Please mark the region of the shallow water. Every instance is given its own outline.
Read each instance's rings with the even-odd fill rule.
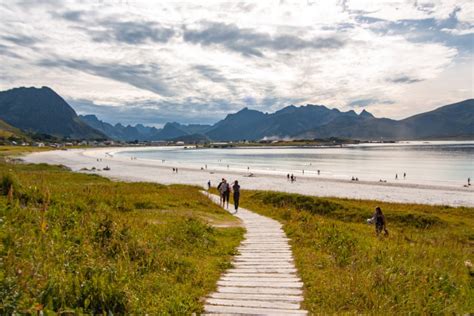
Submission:
[[[191,165],[198,168],[219,169],[259,171],[282,174],[292,173],[300,177],[304,172],[304,176],[317,176],[317,170],[320,170],[320,176],[346,179],[357,177],[361,180],[377,180],[381,179],[393,181],[398,174],[398,180],[411,183],[450,184],[456,185],[467,182],[469,176],[474,183],[474,141],[454,141],[450,142],[432,141],[430,142],[405,142],[393,144],[375,144],[353,145],[340,148],[329,147],[323,148],[276,148],[272,147],[219,149],[185,149],[181,147],[172,147],[150,148],[116,152],[117,156],[133,156],[139,159],[147,159],[156,160],[159,164],[164,160],[166,164],[174,163],[178,166]],[[406,179],[402,176],[406,172]]]

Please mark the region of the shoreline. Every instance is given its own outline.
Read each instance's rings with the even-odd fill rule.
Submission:
[[[112,179],[130,181],[140,181],[155,182],[165,184],[187,184],[205,187],[208,180],[211,180],[212,186],[217,185],[221,178],[226,178],[230,181],[238,180],[243,189],[276,191],[316,196],[386,201],[391,202],[474,207],[474,189],[470,187],[458,187],[446,185],[431,185],[411,183],[401,183],[370,181],[354,181],[310,175],[297,175],[297,179],[294,183],[288,182],[285,175],[270,172],[224,169],[201,169],[190,164],[164,163],[154,159],[133,159],[115,156],[116,152],[136,150],[132,147],[78,149],[40,152],[29,154],[20,158],[27,163],[38,163],[61,164],[70,168],[74,171],[99,174]],[[85,171],[80,169],[94,167],[102,169],[106,166],[110,167],[110,171]],[[180,167],[178,173],[173,173],[171,169],[176,166]],[[249,177],[250,172],[253,176]]]

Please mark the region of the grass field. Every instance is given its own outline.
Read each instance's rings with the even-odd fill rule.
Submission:
[[[462,314],[474,311],[474,270],[469,267],[469,262],[474,262],[474,208],[401,204],[330,198],[318,198],[292,194],[269,192],[242,192],[242,206],[285,223],[284,228],[291,241],[296,264],[304,284],[305,296],[304,307],[316,314],[346,313],[403,314]],[[366,219],[371,217],[376,205],[381,207],[387,217],[389,237],[377,237],[373,225],[366,224]]]
[[[227,268],[243,233],[235,219],[208,200],[196,187],[188,186],[114,182],[98,176],[73,173],[59,166],[15,164],[3,161],[6,156],[23,152],[19,147],[0,147],[0,300],[0,314],[33,313],[38,310],[60,312],[158,314],[188,314],[202,311],[202,297],[213,290],[220,275]],[[243,191],[241,199],[244,207],[280,221],[291,241],[296,264],[304,284],[305,296],[304,307],[315,314],[351,313],[378,314],[466,314],[474,311],[474,208],[402,204],[330,198],[318,198],[286,193]],[[378,204],[387,216],[389,237],[375,236],[374,227],[365,223]]]
[[[236,220],[211,202],[194,186],[168,186],[146,183],[128,183],[114,182],[98,176],[73,173],[59,166],[15,164],[0,162],[0,237],[2,241],[0,251],[0,314],[33,313],[39,310],[59,312],[73,311],[81,313],[188,314],[202,311],[201,298],[213,290],[221,272],[228,268],[230,260],[243,235],[243,229],[238,227],[218,228],[208,224],[235,226]],[[4,153],[13,153],[6,149]]]

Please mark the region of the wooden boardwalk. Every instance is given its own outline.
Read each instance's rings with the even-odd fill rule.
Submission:
[[[288,240],[279,222],[241,208],[236,215],[242,222],[247,231],[245,239],[238,248],[239,254],[234,257],[233,267],[225,272],[218,282],[217,291],[208,296],[205,303],[205,314],[231,315],[233,314],[246,315],[308,315],[305,310],[300,309],[300,304],[303,300],[302,283],[297,274]],[[219,197],[213,195],[209,196],[214,202],[219,203]]]

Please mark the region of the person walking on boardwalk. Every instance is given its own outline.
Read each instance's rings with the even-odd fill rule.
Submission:
[[[229,183],[227,183],[226,179],[223,179],[221,183],[218,188],[221,196],[222,198],[222,207],[227,207],[228,209],[230,195],[230,191],[231,189]]]
[[[218,192],[219,190],[220,201],[220,205],[223,206],[223,195],[221,189],[221,188],[223,185],[225,181],[225,180],[223,177],[221,181],[218,185],[217,188]]]
[[[388,236],[388,231],[386,227],[386,220],[384,215],[382,212],[381,208],[377,206],[374,213],[372,218],[370,220],[374,222],[377,236],[383,231],[386,236]]]
[[[239,185],[237,180],[236,179],[232,188],[233,190],[233,197],[234,203],[235,213],[237,213],[239,205],[240,195],[240,185]]]
[[[222,186],[221,187],[221,191],[223,195],[223,207],[225,206],[227,209],[229,206],[229,202],[231,190],[230,184],[224,179],[224,182]]]

